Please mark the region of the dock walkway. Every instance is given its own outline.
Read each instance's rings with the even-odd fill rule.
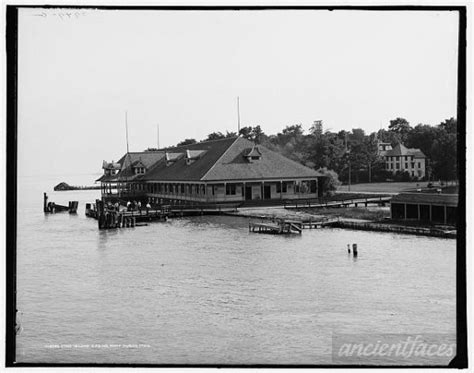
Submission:
[[[338,222],[339,222],[339,218],[332,219],[326,218],[322,218],[324,219],[312,220],[313,219],[305,220],[272,219],[271,223],[257,222],[249,222],[249,231],[252,232],[264,233],[281,234],[287,234],[294,233],[301,234],[303,229],[315,229],[322,228],[326,226],[330,226]]]
[[[364,205],[366,208],[369,204],[373,204],[381,206],[385,206],[385,204],[389,203],[392,197],[393,196],[387,196],[385,197],[380,197],[352,199],[343,200],[339,200],[329,201],[325,203],[317,203],[309,201],[302,202],[294,201],[289,202],[285,202],[284,207],[286,209],[313,208],[332,208],[349,207],[351,206],[358,207],[358,205]]]
[[[228,212],[235,212],[237,209],[237,205],[227,205],[223,206],[219,205],[184,205],[178,206],[174,205],[163,205],[158,208],[143,208],[130,210],[121,205],[118,209],[105,206],[101,200],[96,200],[95,204],[87,203],[85,212],[86,216],[93,218],[98,220],[99,229],[108,229],[130,227],[134,227],[137,222],[165,221],[170,217],[179,217],[201,215],[209,215],[222,214]]]

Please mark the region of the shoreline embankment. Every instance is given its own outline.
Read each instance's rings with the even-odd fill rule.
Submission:
[[[337,220],[326,226],[348,229],[371,231],[386,232],[447,238],[457,238],[457,231],[454,229],[440,228],[430,226],[408,225],[390,221],[387,217],[375,220],[357,218],[367,209],[359,208],[342,208],[340,215],[336,209],[286,209],[280,206],[276,207],[240,208],[234,212],[224,212],[225,215],[241,217],[253,219],[272,220],[281,219],[307,221],[328,220],[326,219],[337,218]],[[379,217],[381,212],[372,210],[375,216]]]

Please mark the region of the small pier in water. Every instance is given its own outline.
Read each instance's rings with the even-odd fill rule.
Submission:
[[[275,221],[267,223],[261,222],[249,222],[249,232],[259,233],[276,234],[301,234],[303,229],[316,229],[331,225],[339,221],[339,219],[332,219],[310,220],[298,220],[280,219]]]
[[[69,201],[68,206],[61,205],[54,202],[48,202],[48,198],[47,193],[44,193],[43,208],[44,213],[51,213],[64,212],[68,211],[70,213],[77,213],[78,203],[78,201]]]

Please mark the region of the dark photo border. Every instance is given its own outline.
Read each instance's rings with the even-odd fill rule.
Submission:
[[[16,334],[15,330],[16,310],[16,261],[17,239],[16,235],[17,225],[17,163],[18,149],[17,126],[18,114],[17,110],[18,48],[18,10],[24,8],[42,8],[121,10],[178,11],[210,11],[249,10],[254,11],[277,10],[324,10],[335,11],[339,10],[360,11],[430,11],[457,12],[459,16],[458,43],[457,89],[458,151],[459,188],[458,223],[456,251],[456,273],[457,355],[448,366],[454,368],[464,368],[468,366],[467,336],[466,269],[466,152],[466,86],[467,6],[297,6],[104,6],[90,5],[76,6],[57,4],[59,5],[6,5],[6,52],[7,57],[6,74],[7,89],[6,148],[6,232],[6,340],[5,361],[6,367],[195,367],[246,368],[250,367],[267,368],[308,368],[312,367],[327,368],[386,368],[390,367],[409,368],[423,368],[424,366],[327,365],[275,365],[269,364],[239,365],[163,364],[103,364],[89,363],[85,364],[67,363],[48,364],[44,363],[17,363],[15,355],[16,349]],[[445,366],[431,366],[429,367],[445,368]]]

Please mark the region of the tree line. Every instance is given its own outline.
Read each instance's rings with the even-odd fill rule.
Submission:
[[[377,155],[378,141],[390,143],[393,147],[400,143],[407,147],[420,149],[426,155],[426,180],[458,180],[457,145],[458,124],[455,118],[448,119],[437,125],[419,124],[413,127],[404,117],[391,120],[387,130],[383,129],[367,134],[360,128],[355,128],[350,131],[342,130],[336,133],[329,130],[324,132],[313,127],[306,133],[301,124],[286,126],[280,133],[269,135],[265,134],[259,125],[242,127],[239,132],[214,132],[208,135],[203,141],[215,140],[240,135],[307,166],[325,172],[334,171],[342,182],[348,182],[350,172],[351,182],[377,182],[390,180],[403,181],[409,181],[412,177],[406,172],[399,172],[394,175],[389,171],[385,169],[385,162]],[[188,138],[180,142],[177,146],[197,143],[196,139]]]

